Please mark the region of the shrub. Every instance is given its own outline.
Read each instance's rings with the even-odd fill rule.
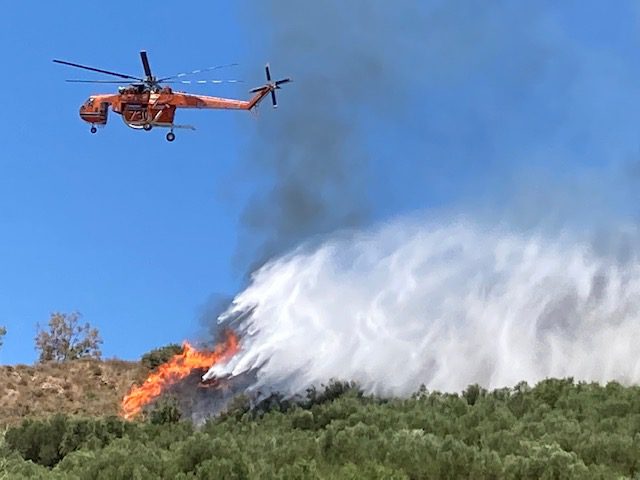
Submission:
[[[141,363],[147,370],[152,370],[165,363],[171,359],[175,355],[182,353],[183,347],[177,344],[171,344],[152,350],[141,357]]]
[[[306,390],[306,401],[303,405],[307,408],[310,408],[314,405],[318,405],[332,401],[343,396],[343,395],[350,394],[360,397],[364,394],[356,382],[348,382],[335,380],[331,380],[328,385],[321,385],[325,388],[321,391],[318,391],[314,385]]]
[[[177,400],[172,397],[163,397],[158,400],[148,415],[149,422],[156,425],[161,425],[180,422],[181,416],[181,412]]]

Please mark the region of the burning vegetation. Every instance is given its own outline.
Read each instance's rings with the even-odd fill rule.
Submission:
[[[157,399],[168,388],[188,377],[195,371],[203,373],[216,363],[228,360],[239,350],[239,339],[233,331],[227,331],[223,340],[211,351],[199,351],[187,342],[184,342],[182,352],[176,354],[167,362],[158,366],[156,370],[151,373],[141,385],[133,386],[129,392],[122,400],[121,415],[126,419],[130,420],[139,414],[145,406]]]

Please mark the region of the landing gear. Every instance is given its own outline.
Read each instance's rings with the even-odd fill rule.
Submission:
[[[93,135],[94,134],[97,132],[97,128],[93,125],[92,124],[90,131]]]
[[[148,131],[152,130],[153,127],[152,124],[146,123],[143,125],[143,129],[146,131]]]
[[[175,140],[175,134],[171,131],[167,133],[166,138],[167,141],[172,142]]]

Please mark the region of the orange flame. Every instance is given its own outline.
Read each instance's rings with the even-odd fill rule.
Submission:
[[[159,366],[157,370],[149,375],[142,385],[132,387],[128,394],[123,398],[121,406],[122,410],[122,416],[126,419],[130,419],[140,413],[143,407],[159,397],[165,388],[188,376],[195,369],[208,369],[214,364],[232,357],[238,350],[238,338],[233,332],[228,331],[225,340],[217,345],[212,352],[198,351],[187,342],[183,342],[183,352],[175,355],[167,362]]]

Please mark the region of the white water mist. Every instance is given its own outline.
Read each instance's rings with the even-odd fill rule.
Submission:
[[[475,382],[490,388],[512,385],[522,380],[533,382],[549,376],[601,381],[618,380],[627,383],[640,382],[640,265],[634,261],[619,262],[566,235],[522,235],[503,229],[488,229],[462,220],[450,223],[404,221],[392,223],[373,230],[332,237],[318,246],[304,248],[268,263],[253,275],[250,286],[236,297],[228,311],[218,320],[244,332],[241,351],[227,364],[213,367],[205,377],[256,372],[256,389],[274,389],[291,394],[302,392],[311,384],[319,385],[331,379],[356,380],[367,392],[385,395],[409,395],[423,384],[430,390],[458,391]]]

